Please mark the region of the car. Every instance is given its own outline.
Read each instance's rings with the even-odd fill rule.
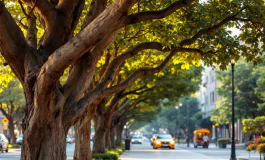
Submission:
[[[143,138],[142,140],[142,136],[138,135],[133,135],[131,139],[131,143],[134,144],[142,144]]]
[[[23,134],[20,134],[18,138],[16,140],[16,144],[17,144],[21,145],[23,140]]]
[[[0,147],[2,154],[5,150],[5,152],[8,152],[8,140],[4,134],[0,134]]]
[[[152,138],[150,139],[151,145],[152,147],[153,145],[154,140],[157,136],[157,134],[152,135]]]
[[[68,135],[66,137],[66,143],[70,143],[71,144],[73,142],[71,137],[72,136]]]
[[[167,147],[171,149],[175,149],[175,142],[173,138],[170,134],[158,134],[156,138],[154,138],[153,147],[153,149],[156,149],[162,147]]]

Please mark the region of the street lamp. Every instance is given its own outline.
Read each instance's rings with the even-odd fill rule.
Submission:
[[[190,99],[186,98],[187,102],[187,147],[189,147],[189,100]]]
[[[178,121],[178,144],[180,144],[180,131],[179,118],[179,111],[180,113],[179,108],[180,106],[181,108],[182,104],[181,102],[179,105],[175,107],[178,113],[178,119],[177,117]]]
[[[235,146],[235,125],[234,127],[235,123],[234,125],[235,120],[233,119],[235,119],[234,110],[234,69],[235,61],[233,60],[231,60],[232,74],[232,135],[231,150],[231,155],[230,160],[236,160],[237,158],[236,159]]]

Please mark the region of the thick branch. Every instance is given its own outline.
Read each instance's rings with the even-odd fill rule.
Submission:
[[[32,7],[30,8],[35,8],[39,14],[45,21],[46,23],[51,22],[54,18],[56,14],[54,6],[48,1],[46,0],[20,0],[28,6]]]
[[[11,67],[13,71],[22,83],[24,80],[24,58],[25,54],[29,51],[29,47],[25,39],[23,34],[12,17],[11,16],[6,9],[3,3],[0,0],[0,47],[2,51],[1,53],[7,62]]]
[[[33,48],[37,49],[37,33],[36,22],[36,18],[33,12],[31,12],[28,19],[28,26],[26,38],[29,45]],[[31,7],[29,7],[27,9],[29,13],[32,10]]]
[[[152,75],[155,73],[157,73],[163,69],[163,68],[175,54],[177,52],[186,52],[199,53],[203,55],[204,55],[203,51],[199,50],[200,49],[182,48],[178,48],[174,49],[158,67],[149,69],[140,69],[134,72],[130,75],[129,75],[125,81],[117,85],[106,89],[102,91],[105,97],[106,96],[107,96],[117,92],[124,89],[134,82],[135,80],[141,76],[145,76]]]
[[[10,119],[10,115],[6,112],[7,111],[2,108],[2,104],[0,104],[0,110],[3,114],[3,115],[9,119]]]
[[[125,25],[133,24],[138,23],[144,21],[146,21],[156,19],[161,19],[170,15],[176,11],[177,10],[181,8],[185,7],[193,2],[195,0],[180,0],[173,3],[169,6],[166,8],[162,10],[156,11],[152,11],[142,12],[134,14],[127,16],[124,22]]]
[[[90,6],[89,12],[88,12],[82,25],[81,29],[83,29],[89,24],[101,13],[106,9],[107,1],[108,0],[92,0]]]
[[[28,30],[28,26],[24,25],[21,21],[22,20],[14,19],[19,26],[26,30]]]
[[[51,55],[48,60],[43,66],[38,77],[37,88],[39,89],[38,96],[49,95],[57,83],[63,72],[68,66],[80,58],[84,54],[88,51],[106,35],[108,35],[114,32],[122,19],[127,15],[129,9],[134,1],[118,0],[114,3],[99,16],[83,30],[77,35]],[[105,26],[113,26],[110,28]]]

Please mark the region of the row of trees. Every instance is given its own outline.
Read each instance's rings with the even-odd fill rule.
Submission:
[[[25,100],[24,96],[23,89],[20,82],[16,79],[12,73],[11,69],[8,67],[2,67],[1,65],[0,70],[0,77],[1,75],[0,82],[0,110],[4,116],[8,119],[9,123],[8,126],[10,137],[10,141],[11,145],[16,143],[16,138],[14,125],[20,126],[19,122],[21,122],[22,115],[22,111],[25,105]]]
[[[17,2],[6,0],[0,2],[0,53],[4,57],[3,64],[10,66],[13,72],[23,86],[26,104],[23,113],[23,120],[22,125],[24,136],[21,160],[51,160],[66,159],[66,150],[65,139],[69,128],[74,124],[77,135],[75,154],[74,159],[91,159],[89,142],[90,124],[91,119],[94,119],[96,131],[95,143],[104,144],[104,138],[114,115],[122,114],[128,103],[133,106],[143,99],[130,98],[131,92],[144,93],[154,87],[153,82],[154,78],[145,82],[143,77],[154,75],[162,78],[165,73],[161,70],[165,68],[178,76],[182,70],[194,65],[199,65],[201,59],[206,65],[218,64],[220,68],[224,69],[231,58],[238,60],[240,56],[245,56],[255,63],[259,62],[261,53],[265,45],[258,47],[258,43],[264,40],[262,32],[264,28],[264,0],[247,0],[239,1],[235,0],[213,1],[202,2],[193,0],[162,1],[118,0],[112,1],[100,0],[21,0]],[[242,30],[242,34],[237,37],[233,37],[227,27],[234,27]],[[100,153],[105,151],[104,147],[95,145],[93,150]],[[245,41],[247,45],[240,44],[239,41]]]
[[[185,97],[180,99],[178,103],[182,103],[182,106],[177,109],[175,107],[180,105],[173,102],[169,107],[163,107],[162,111],[158,114],[156,119],[152,120],[150,124],[146,126],[153,129],[157,132],[159,131],[159,128],[166,128],[168,132],[172,135],[176,137],[181,136],[186,136],[187,134],[187,130],[188,124],[189,122],[189,134],[187,135],[191,136],[192,135],[194,130],[200,128],[210,128],[211,124],[206,123],[207,120],[203,117],[204,113],[202,112],[201,111],[197,98],[191,97]]]

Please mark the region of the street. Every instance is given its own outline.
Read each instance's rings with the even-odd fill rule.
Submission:
[[[231,149],[230,148],[222,149],[216,148],[215,144],[210,144],[209,148],[207,149],[200,147],[196,148],[195,149],[191,143],[189,149],[186,144],[182,144],[178,145],[176,143],[176,146],[174,150],[166,148],[154,149],[152,147],[149,142],[145,142],[141,145],[139,144],[135,144],[131,145],[131,150],[126,152],[122,154],[121,159],[122,160],[167,160],[176,159],[197,160],[206,160],[204,159],[213,160],[229,160],[230,156]],[[246,151],[242,149],[238,149],[236,150],[237,158],[249,158],[249,153]],[[259,154],[257,153],[251,152],[251,160],[253,159],[254,160],[259,159]]]
[[[198,160],[228,160],[230,156],[230,148],[224,149],[222,149],[216,148],[215,144],[210,144],[209,148],[208,149],[200,148],[201,147],[195,148],[194,149],[192,143],[188,149],[185,144],[176,145],[176,146],[174,150],[166,148],[153,149],[149,142],[145,140],[143,144],[132,144],[131,146],[131,150],[126,152],[121,155],[121,160],[170,160],[175,159]],[[20,149],[10,149],[8,153],[0,153],[0,160],[19,160],[21,151]],[[67,160],[72,160],[72,159],[74,152],[74,143],[70,144],[67,144]],[[249,156],[248,152],[242,149],[237,149],[237,158],[249,158]],[[251,152],[251,160],[255,160],[259,159],[259,155],[257,153]]]

